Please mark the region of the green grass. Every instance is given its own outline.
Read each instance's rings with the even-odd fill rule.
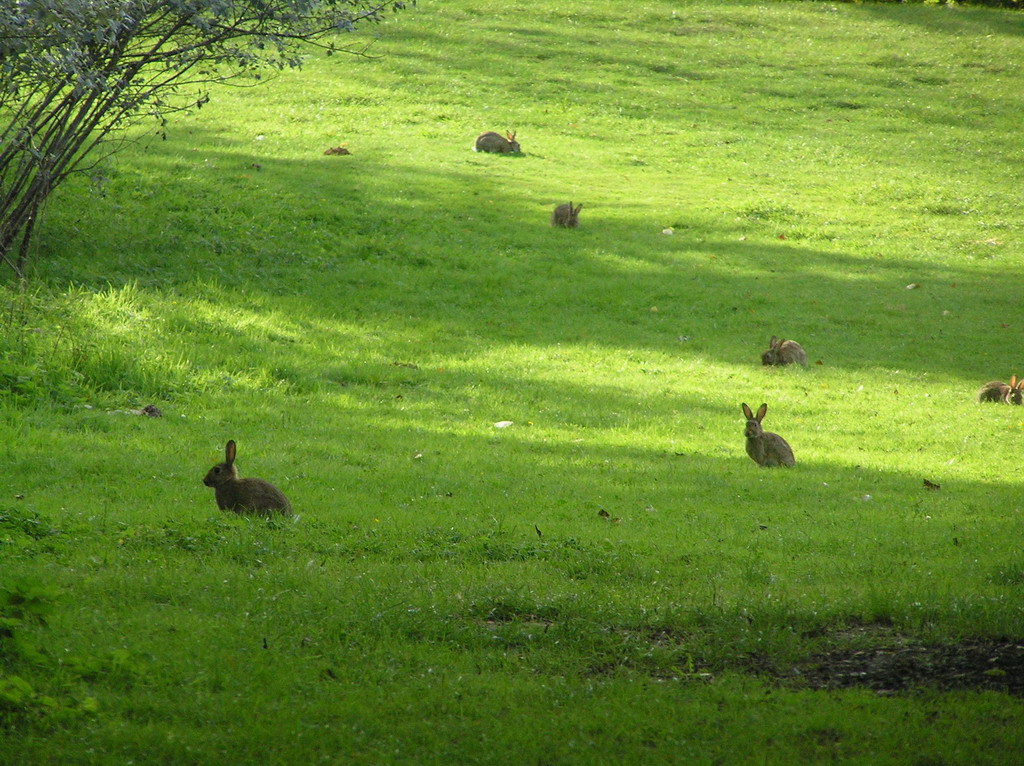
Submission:
[[[422,2],[383,27],[371,60],[319,57],[257,89],[217,91],[208,107],[172,123],[167,142],[143,138],[107,166],[103,196],[85,181],[61,188],[42,222],[30,288],[5,290],[0,327],[0,673],[0,760],[20,763],[199,762],[591,762],[1005,764],[1018,757],[1024,705],[999,690],[810,690],[793,670],[825,652],[977,640],[1024,641],[1021,480],[1015,455],[1024,409],[974,403],[980,384],[1022,373],[1020,302],[1024,16],[1008,11],[900,5],[748,2],[524,4]],[[234,437],[241,474],[273,480],[294,503],[297,520],[269,522],[222,515],[201,478]],[[770,403],[765,425],[792,443],[796,468],[762,472],[744,454],[740,403]],[[806,370],[761,368],[758,359],[772,333],[800,340],[812,361]],[[508,158],[469,151],[478,132],[516,130],[525,154]],[[567,200],[584,203],[580,230],[551,230],[550,209]],[[125,413],[150,402],[165,413],[159,420]]]

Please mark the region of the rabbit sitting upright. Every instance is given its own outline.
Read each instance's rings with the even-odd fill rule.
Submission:
[[[228,440],[225,451],[225,461],[214,466],[207,473],[203,481],[206,486],[214,488],[218,508],[231,511],[237,514],[255,513],[256,515],[268,517],[276,513],[287,516],[291,514],[292,510],[290,503],[281,491],[268,482],[257,478],[240,478],[234,464],[236,452],[235,440]]]
[[[582,207],[582,202],[574,208],[571,201],[567,204],[561,204],[555,207],[551,216],[551,225],[556,227],[575,228],[579,226],[579,214]]]
[[[761,421],[766,413],[767,404],[763,403],[759,408],[756,417],[745,403],[741,407],[747,419],[744,434],[746,438],[746,452],[761,467],[793,466],[795,461],[791,446],[778,434],[763,431]]]

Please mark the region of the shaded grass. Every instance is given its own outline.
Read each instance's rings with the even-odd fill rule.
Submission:
[[[599,567],[597,582],[573,577],[574,593],[557,586],[534,567],[559,566],[566,540],[552,544],[483,531],[471,536],[434,529],[410,536],[289,523],[283,527],[214,517],[190,523],[107,529],[105,544],[89,543],[93,562],[73,556],[62,564],[85,608],[58,610],[43,634],[62,635],[63,684],[77,677],[99,692],[103,715],[88,723],[88,736],[110,754],[128,755],[146,747],[149,757],[206,759],[224,752],[279,761],[341,748],[355,761],[433,759],[466,752],[462,737],[511,749],[524,759],[541,746],[536,735],[538,710],[552,715],[539,740],[571,761],[611,738],[623,754],[676,742],[670,761],[691,746],[730,759],[771,731],[786,732],[769,759],[826,758],[834,745],[847,758],[888,761],[884,748],[910,748],[900,734],[939,718],[948,726],[925,726],[913,747],[965,760],[1014,746],[1013,720],[1003,695],[941,694],[885,699],[857,691],[823,697],[745,678],[736,668],[768,656],[782,664],[819,644],[799,638],[802,631],[824,625],[793,605],[716,603],[714,593],[655,588],[652,572],[612,575]],[[736,731],[740,741],[702,740],[696,717],[710,716]],[[113,632],[129,638],[130,656],[116,661],[96,651]],[[255,734],[242,723],[254,707],[275,720],[274,733]],[[81,761],[79,747],[46,730],[47,751]],[[44,729],[22,726],[19,752],[37,752]],[[606,562],[609,548],[591,543],[576,547],[582,562]],[[446,728],[427,728],[409,719],[425,704]],[[78,527],[68,549],[82,550],[94,534]],[[512,717],[506,726],[492,725],[496,705]],[[863,617],[826,618],[838,631]],[[638,696],[643,699],[643,723],[628,713]],[[104,603],[133,603],[131,612],[106,608]],[[31,560],[47,561],[49,552],[37,548]],[[909,609],[900,606],[898,621],[907,626]],[[896,716],[900,725],[881,727],[882,718]],[[308,733],[285,741],[277,732]]]

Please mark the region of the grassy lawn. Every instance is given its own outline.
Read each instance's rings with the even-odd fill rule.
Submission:
[[[1024,170],[1024,16],[1019,12],[921,5],[820,3],[425,0],[381,27],[369,59],[318,56],[256,88],[220,89],[206,107],[171,122],[166,141],[144,136],[104,167],[101,187],[81,179],[61,189],[45,213],[28,288],[3,287],[0,327],[0,763],[721,763],[1006,764],[1019,761],[1024,727],[1024,496],[1017,458],[1024,408],[974,401],[982,383],[1024,374],[1024,320],[1020,314]],[[241,474],[272,480],[295,506],[294,519],[251,519],[220,512],[202,478],[235,438]],[[793,445],[794,468],[761,470],[744,451],[742,403],[770,405],[763,425]],[[808,367],[762,367],[772,334],[801,342]],[[516,130],[522,155],[473,153],[476,135]],[[550,227],[553,207],[583,202],[578,230]],[[133,413],[152,403],[162,418]]]

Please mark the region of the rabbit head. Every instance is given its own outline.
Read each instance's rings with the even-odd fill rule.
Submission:
[[[755,438],[763,434],[763,429],[761,425],[761,421],[766,414],[767,404],[763,403],[759,408],[755,416],[747,404],[743,403],[741,406],[744,414],[747,420],[744,430],[744,436],[748,438]]]
[[[1021,405],[1024,400],[1024,379],[1018,380],[1014,374],[1010,379],[1009,388],[1007,399],[1008,403],[1016,405]]]
[[[203,480],[204,484],[209,487],[218,487],[223,486],[233,481],[237,481],[239,477],[234,464],[236,453],[236,445],[234,440],[228,440],[225,450],[225,461],[214,466],[209,470]]]

